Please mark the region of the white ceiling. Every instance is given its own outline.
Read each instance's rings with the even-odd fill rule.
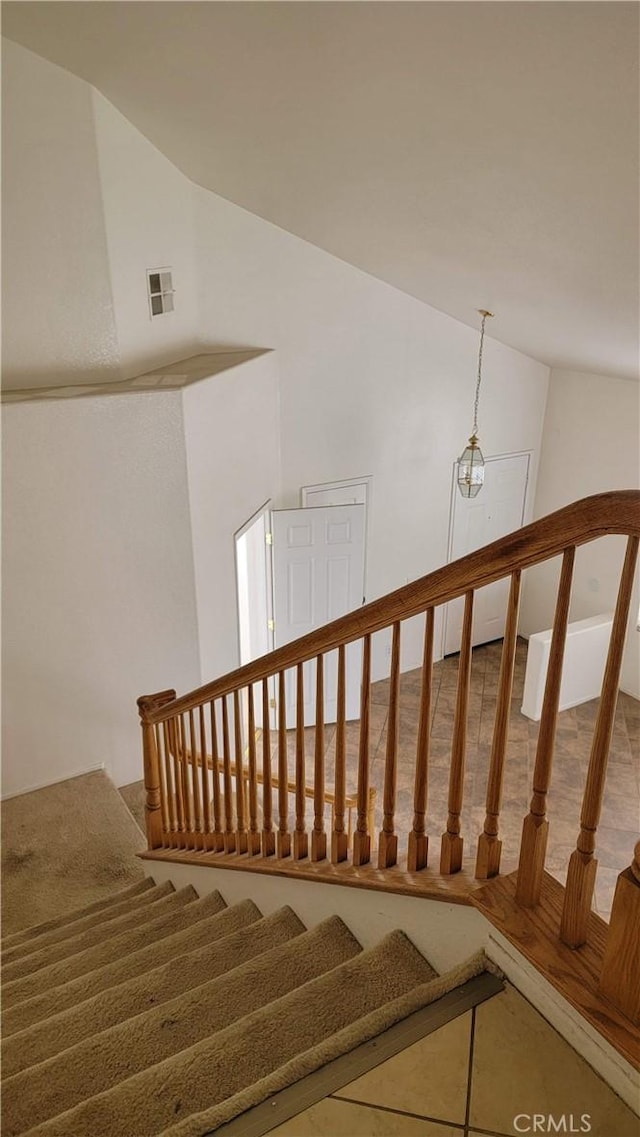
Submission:
[[[468,324],[478,325],[477,308],[494,310],[491,335],[553,366],[631,377],[638,373],[639,255],[639,205],[638,4],[611,2],[177,2],[47,2],[3,3],[3,33],[90,81],[192,180]]]

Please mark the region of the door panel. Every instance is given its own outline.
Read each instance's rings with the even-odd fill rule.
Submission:
[[[363,600],[365,535],[365,506],[357,505],[331,506],[272,511],[275,644],[279,647],[359,607]],[[361,648],[357,643],[347,649],[347,718],[359,717]],[[325,657],[325,722],[336,721],[337,652]],[[315,721],[315,660],[304,667],[305,724],[312,725]],[[287,673],[287,726],[295,725],[296,686],[294,673]]]
[[[484,487],[476,498],[464,499],[456,492],[454,498],[451,555],[450,560],[456,560],[519,528],[523,521],[530,455],[524,454],[498,459],[491,459],[486,462]],[[509,586],[509,579],[504,579],[475,592],[472,642],[474,646],[500,638],[504,633]],[[444,655],[460,651],[464,603],[464,597],[448,603],[447,608]]]

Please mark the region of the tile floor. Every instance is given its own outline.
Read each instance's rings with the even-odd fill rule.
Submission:
[[[516,990],[508,984],[504,992],[440,1029],[272,1131],[270,1137],[480,1137],[513,1137],[527,1125],[532,1114],[552,1115],[556,1123],[565,1116],[565,1131],[570,1133],[570,1116],[578,1130],[586,1113],[592,1137],[638,1137],[640,1121]]]
[[[640,828],[640,702],[620,692],[610,752],[606,791],[597,838],[598,875],[593,907],[608,920],[617,874],[629,865]],[[559,714],[551,789],[548,800],[549,834],[546,869],[564,884],[567,862],[577,839],[582,798],[598,699]],[[464,793],[461,830],[465,843],[465,867],[473,869],[477,837],[484,827],[486,787],[495,712],[502,642],[496,641],[473,650]],[[500,824],[502,843],[502,872],[516,868],[522,823],[529,808],[539,725],[520,714],[526,664],[527,643],[518,641]],[[440,837],[446,825],[450,755],[459,657],[450,656],[434,665],[427,826],[434,864],[438,862]],[[413,821],[413,786],[421,688],[420,669],[402,674],[400,682],[400,713],[396,824],[399,841],[399,860],[406,852],[406,840]],[[372,684],[370,736],[371,784],[377,788],[376,829],[381,827],[389,687],[388,679]],[[358,722],[347,724],[347,792],[357,789]],[[335,741],[335,726],[325,727],[326,785],[333,788]],[[305,734],[307,783],[313,784],[314,729],[308,727]],[[294,778],[295,732],[288,732],[289,774]],[[313,826],[313,805],[307,802],[307,827]],[[272,732],[274,773],[278,733]]]

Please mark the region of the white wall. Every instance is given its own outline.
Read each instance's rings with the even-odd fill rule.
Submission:
[[[111,378],[189,353],[192,345],[272,348],[271,353],[178,395],[113,397],[18,406],[5,409],[7,479],[6,570],[7,793],[105,761],[119,784],[140,776],[134,697],[171,684],[182,692],[238,663],[233,534],[269,496],[280,506],[297,505],[300,485],[373,473],[368,586],[370,599],[442,564],[446,559],[452,467],[470,432],[479,334],[189,182],[87,84],[14,45],[9,45],[8,155],[20,173],[5,204],[10,256],[7,274],[9,379],[19,372],[29,382],[65,382],[105,366]],[[532,450],[534,479],[547,387],[548,368],[488,339],[481,409],[481,438],[486,454]],[[144,270],[164,263],[175,269],[177,311],[172,317],[149,321]],[[415,666],[421,657],[421,627],[406,636],[404,667]],[[377,644],[374,675],[387,667],[382,644]],[[64,297],[51,291],[63,268]],[[14,229],[27,250],[23,267]]]
[[[4,511],[3,574],[3,794],[19,792],[104,764],[118,785],[140,779],[142,766],[136,697],[174,685],[184,691],[198,684],[200,678],[181,400],[180,393],[152,393],[13,405],[3,408]]]
[[[551,375],[535,504],[535,517],[541,517],[582,497],[608,490],[638,488],[640,484],[640,386],[634,382],[610,377],[554,369]],[[604,538],[577,551],[570,619],[577,620],[614,610],[625,543],[625,538]],[[558,574],[558,562],[554,561],[530,571],[526,576],[522,610],[521,628],[526,635],[549,628],[552,623]],[[636,583],[629,626],[621,684],[623,690],[640,699],[640,637],[636,631],[639,597]]]
[[[198,353],[198,305],[196,287],[192,192],[192,184],[98,92],[91,88],[107,244],[122,369],[126,375],[133,375],[174,360]],[[148,306],[146,271],[158,267],[171,267],[173,276],[175,311],[151,319]]]
[[[446,560],[453,463],[471,431],[479,334],[205,190],[196,190],[196,198],[203,326],[227,343],[268,345],[275,349],[280,375],[283,507],[298,505],[299,486],[364,474],[374,475],[368,557],[368,599],[376,597],[443,564]],[[488,338],[486,347],[480,420],[482,446],[487,455],[532,450],[531,488],[535,483],[549,369]],[[421,627],[409,633],[403,666],[416,666],[421,658]],[[374,675],[387,666],[380,643],[374,658]]]
[[[8,386],[38,386],[101,379],[107,381],[119,377],[119,357],[109,271],[90,86],[11,41],[3,41],[3,267],[3,382]]]
[[[278,499],[280,483],[279,462],[278,384],[277,365],[273,355],[268,354],[186,389],[183,394],[186,456],[188,472],[202,679],[204,683],[240,665],[236,598],[235,553],[234,534],[269,498]]]

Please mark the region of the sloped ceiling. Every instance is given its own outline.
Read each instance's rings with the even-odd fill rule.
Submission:
[[[638,187],[638,5],[629,3],[405,2],[79,2],[4,3],[3,33],[92,83],[192,180],[460,320],[477,326],[480,306],[495,311],[491,335],[550,365],[627,377],[638,376]]]

